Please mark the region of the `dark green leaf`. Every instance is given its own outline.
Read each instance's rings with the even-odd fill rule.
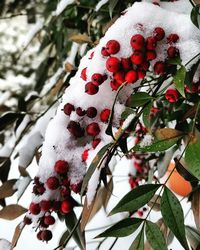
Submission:
[[[134,218],[127,218],[120,221],[106,230],[102,233],[95,237],[95,238],[104,237],[123,237],[127,236],[131,234],[136,230],[138,229],[140,225],[143,221],[142,219]]]
[[[96,168],[98,167],[102,160],[102,159],[106,152],[112,144],[113,143],[110,143],[106,145],[102,148],[101,149],[97,154],[90,165],[84,178],[83,181],[81,192],[81,195],[83,195],[87,187],[89,181]]]
[[[199,23],[198,22],[200,7],[198,6],[194,6],[191,12],[191,16],[190,14],[191,20],[196,27],[199,28]]]
[[[151,127],[150,117],[150,113],[152,108],[153,103],[151,102],[144,108],[143,113],[143,120],[145,127],[149,128],[150,127]]]
[[[144,230],[142,229],[141,231],[137,236],[131,245],[129,249],[130,250],[144,250]]]
[[[175,195],[166,187],[165,186],[164,192],[161,199],[161,212],[164,220],[166,224],[174,234],[177,238],[181,244],[185,249],[189,249],[185,235],[184,217],[182,208],[179,201]]]
[[[196,250],[196,249],[200,249],[198,248],[200,245],[200,232],[194,228],[190,226],[186,226],[186,234],[189,242],[192,248]]]
[[[149,221],[146,221],[146,233],[147,239],[149,243],[154,250],[167,250],[167,246],[164,237],[159,228],[156,224]]]
[[[133,109],[132,109],[128,107],[127,107],[123,113],[122,111],[121,118],[125,120],[129,115],[133,114],[134,110],[133,112]]]
[[[143,206],[149,202],[153,196],[160,186],[159,184],[146,184],[135,188],[125,195],[120,201],[114,208],[111,212],[110,214],[114,214],[120,212],[127,211],[131,212],[136,210]]]
[[[168,61],[169,64],[176,65],[181,65],[181,59],[179,55],[178,57],[172,58],[171,57]]]
[[[59,245],[63,245],[65,241],[66,241],[69,236],[69,234],[70,234],[68,230],[64,232],[61,237],[59,241]]]
[[[109,0],[109,10],[110,18],[112,18],[112,15],[113,11],[117,4],[119,0]]]
[[[185,160],[188,167],[189,172],[193,175],[200,180],[200,167],[199,169],[200,163],[200,140],[196,140],[195,142],[190,143],[186,149],[185,156]]]
[[[135,107],[142,106],[154,98],[147,93],[145,92],[138,92],[134,94],[129,97],[126,103],[126,105],[133,108]]]
[[[7,126],[13,124],[13,122],[14,122],[19,118],[24,116],[24,114],[11,112],[10,112],[3,114],[0,118],[0,131],[4,130]]]
[[[176,73],[174,77],[174,83],[176,88],[183,97],[185,97],[184,87],[185,84],[186,70],[184,66],[181,66],[181,67]]]

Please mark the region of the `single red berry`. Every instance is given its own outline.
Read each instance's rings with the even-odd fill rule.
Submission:
[[[91,81],[92,79],[92,83],[98,86],[102,84],[104,80],[103,75],[98,73],[94,73],[92,76]]]
[[[42,241],[50,241],[52,238],[52,232],[49,230],[43,230],[41,234],[41,237]]]
[[[39,231],[37,234],[37,239],[41,241],[42,241],[42,236],[41,236],[43,231]]]
[[[41,184],[37,186],[37,191],[38,195],[42,195],[46,190],[43,184],[41,182]]]
[[[137,213],[139,217],[142,217],[143,215],[143,211],[139,210],[138,209]]]
[[[79,106],[76,110],[76,114],[82,117],[83,116],[86,114],[85,110],[84,110],[80,107]]]
[[[146,75],[144,71],[138,71],[138,79],[143,79]]]
[[[147,50],[155,50],[157,43],[156,38],[154,37],[147,37],[146,40],[146,46]]]
[[[101,111],[103,112],[100,113],[100,120],[103,122],[108,122],[111,110],[109,109],[105,109]]]
[[[130,58],[122,58],[121,61],[122,66],[124,70],[128,70],[131,69],[132,65],[131,60]]]
[[[53,225],[55,222],[55,218],[53,216],[49,215],[47,216],[45,216],[44,219],[44,223],[47,225]]]
[[[57,177],[53,176],[52,176],[48,178],[46,184],[48,188],[52,190],[56,190],[59,186],[59,179]]]
[[[106,48],[109,54],[114,54],[118,53],[120,49],[120,45],[118,41],[114,40],[109,40],[106,45]]]
[[[154,67],[154,71],[156,75],[163,75],[166,71],[166,64],[164,62],[160,61],[159,61],[155,63]]]
[[[169,58],[173,58],[179,55],[179,51],[176,47],[172,46],[171,46],[167,49],[167,53]]]
[[[70,116],[71,112],[75,110],[74,105],[73,105],[69,103],[68,103],[64,105],[64,109],[63,110],[66,115]]]
[[[154,33],[154,36],[157,41],[161,41],[165,36],[165,32],[163,28],[160,27],[156,27],[154,30],[153,35]]]
[[[135,34],[137,35],[132,36],[130,43],[132,48],[138,50],[140,50],[144,48],[145,44],[145,40],[143,36],[139,34]]]
[[[50,210],[52,206],[52,201],[48,200],[42,200],[40,203],[41,211],[42,211],[46,212]]]
[[[85,82],[87,79],[87,74],[86,76],[87,67],[83,69],[82,69],[81,73],[81,77]]]
[[[134,51],[134,52],[131,56],[131,60],[133,64],[139,65],[143,63],[144,59],[144,55],[142,51],[136,50],[138,51]]]
[[[94,56],[94,50],[90,55],[89,59],[91,60]]]
[[[101,54],[105,57],[111,56],[110,55],[105,47],[102,47],[101,52]]]
[[[106,68],[109,72],[116,73],[118,70],[119,72],[120,64],[120,60],[118,58],[114,57],[111,57],[107,59],[106,64]]]
[[[32,223],[32,219],[30,218],[25,216],[23,220],[24,224],[26,225],[30,225]]]
[[[115,91],[119,89],[118,88],[122,85],[121,84],[114,80],[113,79],[110,83],[110,85],[113,91],[114,89]]]
[[[73,207],[72,203],[70,199],[67,199],[61,202],[61,204],[60,211],[65,214],[66,214],[72,211]]]
[[[177,90],[175,89],[168,89],[165,93],[165,97],[170,103],[174,103],[178,101],[179,97],[179,94]]]
[[[52,205],[52,211],[55,211],[56,212],[60,210],[61,202],[59,201],[54,201]]]
[[[75,193],[80,193],[82,185],[82,182],[77,182],[79,183],[71,184],[70,186],[71,190]]]
[[[85,86],[85,92],[90,95],[94,95],[99,91],[99,87],[92,83],[93,82],[88,82]]]
[[[150,64],[148,61],[143,62],[140,66],[140,70],[148,71]]]
[[[84,136],[84,129],[82,129],[79,123],[74,121],[70,121],[67,127],[68,130],[71,134],[77,138],[79,138],[83,136]]]
[[[85,162],[87,160],[88,156],[89,149],[88,149],[84,150],[84,152],[82,154],[82,161]]]
[[[125,72],[123,71],[119,71],[115,73],[113,74],[115,75],[113,75],[116,82],[120,84],[120,85],[125,82]]]
[[[93,146],[94,150],[101,141],[101,139],[99,138],[97,138],[93,140],[92,143],[92,148]]]
[[[99,123],[94,122],[92,123],[90,123],[86,128],[87,134],[94,137],[98,135],[100,132],[100,128],[98,124]]]
[[[171,43],[175,43],[179,40],[179,36],[176,34],[170,34],[167,38],[167,42],[171,44]]]
[[[54,168],[55,172],[59,174],[66,174],[68,172],[69,166],[68,162],[63,160],[59,160],[55,163]]]
[[[41,210],[39,204],[37,203],[32,202],[29,207],[29,211],[34,215],[38,215],[39,214]]]
[[[86,112],[86,113],[89,118],[92,118],[96,117],[97,113],[97,109],[94,107],[89,107]]]
[[[125,81],[128,83],[135,83],[138,79],[138,75],[137,71],[133,70],[129,71],[128,71],[125,76]]]
[[[153,50],[150,50],[146,51],[146,60],[149,61],[154,60],[157,56],[155,51]]]

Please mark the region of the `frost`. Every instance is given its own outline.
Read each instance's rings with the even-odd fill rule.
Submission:
[[[99,1],[95,8],[95,11],[97,11],[104,5],[109,1],[107,0],[103,0]]]
[[[75,2],[75,0],[61,0],[57,5],[56,10],[51,14],[57,16],[58,16],[64,11],[67,6]]]
[[[154,139],[155,138],[151,135],[149,134],[145,134],[147,135],[144,135],[144,137],[140,144],[141,147],[143,147],[151,145]]]
[[[0,249],[3,250],[10,250],[11,244],[8,240],[4,239],[0,239]]]

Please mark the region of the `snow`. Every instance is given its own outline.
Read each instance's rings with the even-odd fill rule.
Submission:
[[[108,2],[108,0],[103,0],[99,1],[95,8],[95,11],[99,11],[100,8]]]
[[[0,249],[3,250],[9,250],[11,246],[11,243],[5,239],[0,239]]]
[[[148,146],[151,145],[154,139],[154,138],[151,134],[147,134],[145,135],[144,136],[144,137],[141,142],[140,145],[142,147]]]
[[[134,114],[130,114],[123,123],[122,128],[121,126],[122,130],[123,130],[127,129],[131,123],[135,116]]]
[[[74,0],[61,0],[57,5],[56,10],[51,14],[57,16],[58,16],[65,10],[67,6],[74,3],[76,1]]]
[[[17,180],[17,181],[13,186],[13,190],[17,190],[17,196],[18,198],[21,197],[21,196],[24,192],[27,187],[30,183],[31,182],[31,178],[28,176],[26,177],[22,177],[22,178]]]

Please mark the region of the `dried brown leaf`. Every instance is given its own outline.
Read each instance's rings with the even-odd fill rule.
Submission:
[[[92,43],[92,41],[89,36],[88,36],[85,34],[77,34],[70,37],[71,42],[72,41],[80,44],[87,43]]]
[[[169,139],[172,138],[182,135],[182,132],[178,130],[170,128],[164,128],[156,130],[155,135],[159,140]]]
[[[0,211],[0,218],[7,220],[13,220],[20,216],[26,212],[27,212],[27,209],[17,204],[12,204],[10,205],[9,205],[5,207],[1,210]]]
[[[113,179],[111,178],[108,183],[106,187],[103,188],[102,201],[104,208],[106,208],[110,199],[111,195],[112,195],[113,187]]]
[[[5,182],[4,182],[2,186],[0,186],[0,199],[1,199],[12,196],[16,191],[16,189],[13,189],[14,184],[16,183],[17,179],[12,179],[10,180],[9,180]]]
[[[10,250],[13,250],[17,244],[18,241],[23,230],[25,226],[23,223],[23,226],[20,222],[20,225],[19,223],[15,229],[15,231],[12,239],[11,246]]]
[[[66,64],[65,62],[65,71],[67,72],[71,72],[74,68],[74,67],[71,63],[67,62]]]

